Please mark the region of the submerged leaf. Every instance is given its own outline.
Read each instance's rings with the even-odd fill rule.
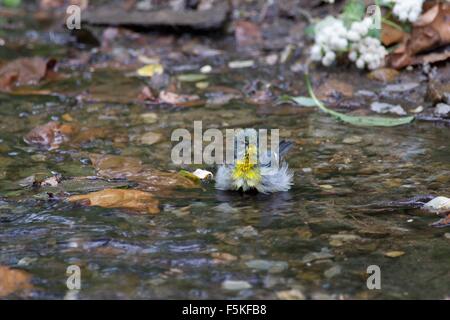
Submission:
[[[18,292],[25,291],[32,289],[31,279],[31,275],[24,271],[20,270],[12,269],[8,267],[4,266],[0,266],[0,299],[14,293]]]
[[[100,191],[91,193],[84,195],[78,195],[69,197],[68,200],[72,202],[78,202],[80,201],[90,206],[98,206],[108,208],[122,208],[140,212],[146,212],[151,214],[155,214],[160,212],[158,207],[159,201],[153,197],[150,193],[137,190],[121,189],[107,189]]]
[[[111,179],[126,179],[138,183],[139,187],[147,191],[158,191],[172,189],[179,187],[184,188],[190,188],[197,187],[196,183],[178,173],[169,172],[165,172],[155,169],[151,166],[142,164],[141,160],[136,158],[111,155],[88,154],[98,174],[103,177]]]

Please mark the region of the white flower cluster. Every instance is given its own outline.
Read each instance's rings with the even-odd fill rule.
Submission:
[[[371,17],[366,17],[361,21],[353,22],[348,30],[341,20],[332,17],[328,17],[318,25],[316,30],[315,43],[311,50],[311,59],[315,61],[319,61],[325,66],[331,65],[335,60],[338,53],[345,52],[350,48],[349,59],[355,62],[358,68],[363,68],[367,66],[370,69],[375,69],[383,65],[384,59],[387,53],[386,49],[382,45],[379,40],[368,36],[369,31],[373,21]]]
[[[371,37],[365,37],[360,41],[353,44],[350,51],[349,56],[348,56],[350,60],[355,62],[356,66],[361,69],[365,68],[366,66],[371,70],[376,69],[383,65],[385,56],[387,55],[387,51],[378,39]]]
[[[385,4],[394,3],[394,6],[392,11],[394,15],[398,17],[400,21],[416,22],[422,12],[422,6],[425,0],[385,0],[381,3]]]
[[[355,42],[359,41],[365,37],[368,33],[373,23],[373,21],[371,17],[366,17],[361,21],[357,21],[352,23],[349,30],[348,29],[347,36],[348,40]]]
[[[333,17],[328,17],[316,26],[315,43],[311,50],[311,59],[315,61],[321,61],[324,66],[328,66],[332,64],[336,57],[336,52],[344,51],[348,48],[347,31],[342,21]]]

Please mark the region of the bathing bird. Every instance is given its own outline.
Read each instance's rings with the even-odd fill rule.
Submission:
[[[293,174],[284,160],[284,157],[291,148],[293,144],[289,141],[280,141],[278,150],[260,152],[257,133],[256,129],[244,129],[237,132],[234,137],[234,160],[232,164],[219,165],[216,175],[216,189],[223,190],[241,191],[245,192],[250,191],[257,191],[264,194],[285,191],[289,190],[293,184]]]

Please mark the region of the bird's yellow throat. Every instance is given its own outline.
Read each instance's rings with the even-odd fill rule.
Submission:
[[[236,164],[232,174],[234,180],[244,179],[248,185],[253,186],[260,182],[261,178],[260,171],[255,161],[250,160],[256,159],[256,155],[257,151],[255,146],[249,146],[246,150],[245,154],[243,159],[236,161]]]

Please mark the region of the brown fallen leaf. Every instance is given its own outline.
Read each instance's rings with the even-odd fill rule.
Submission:
[[[405,32],[388,24],[384,23],[382,24],[381,37],[381,42],[386,46],[390,46],[394,44],[402,42],[403,39],[406,34]]]
[[[9,90],[13,86],[32,85],[37,83],[47,75],[48,71],[52,69],[56,61],[53,59],[46,59],[39,57],[35,57],[31,58],[20,58],[7,63],[0,68],[0,90]]]
[[[127,157],[112,155],[92,154],[88,154],[89,157],[93,165],[97,171],[98,175],[103,176],[109,178],[118,179],[122,179],[138,175],[143,169],[143,165],[141,160],[137,158]]]
[[[428,52],[437,48],[446,46],[450,44],[450,3],[440,3],[435,5],[423,13],[416,24],[414,25],[410,35],[404,37],[402,44],[387,57],[387,62],[392,68],[400,69],[410,65],[424,63],[431,63],[445,60],[449,58],[450,54],[448,50],[442,53],[430,53],[419,56],[420,53]]]
[[[58,122],[51,121],[44,125],[37,127],[33,129],[24,137],[24,141],[28,144],[40,145],[49,149],[55,149],[59,147],[67,138],[61,130],[61,126]],[[63,131],[66,132],[68,131],[68,127],[63,127]]]
[[[81,202],[84,204],[91,206],[98,206],[108,208],[122,208],[145,213],[155,214],[160,212],[158,207],[159,201],[153,197],[150,193],[137,190],[121,189],[106,189],[104,190],[83,195],[78,195],[69,197],[68,200],[72,202]]]
[[[33,287],[31,283],[31,275],[24,271],[10,268],[5,266],[0,266],[0,298],[6,297],[11,294],[14,293],[26,292],[32,289]]]

